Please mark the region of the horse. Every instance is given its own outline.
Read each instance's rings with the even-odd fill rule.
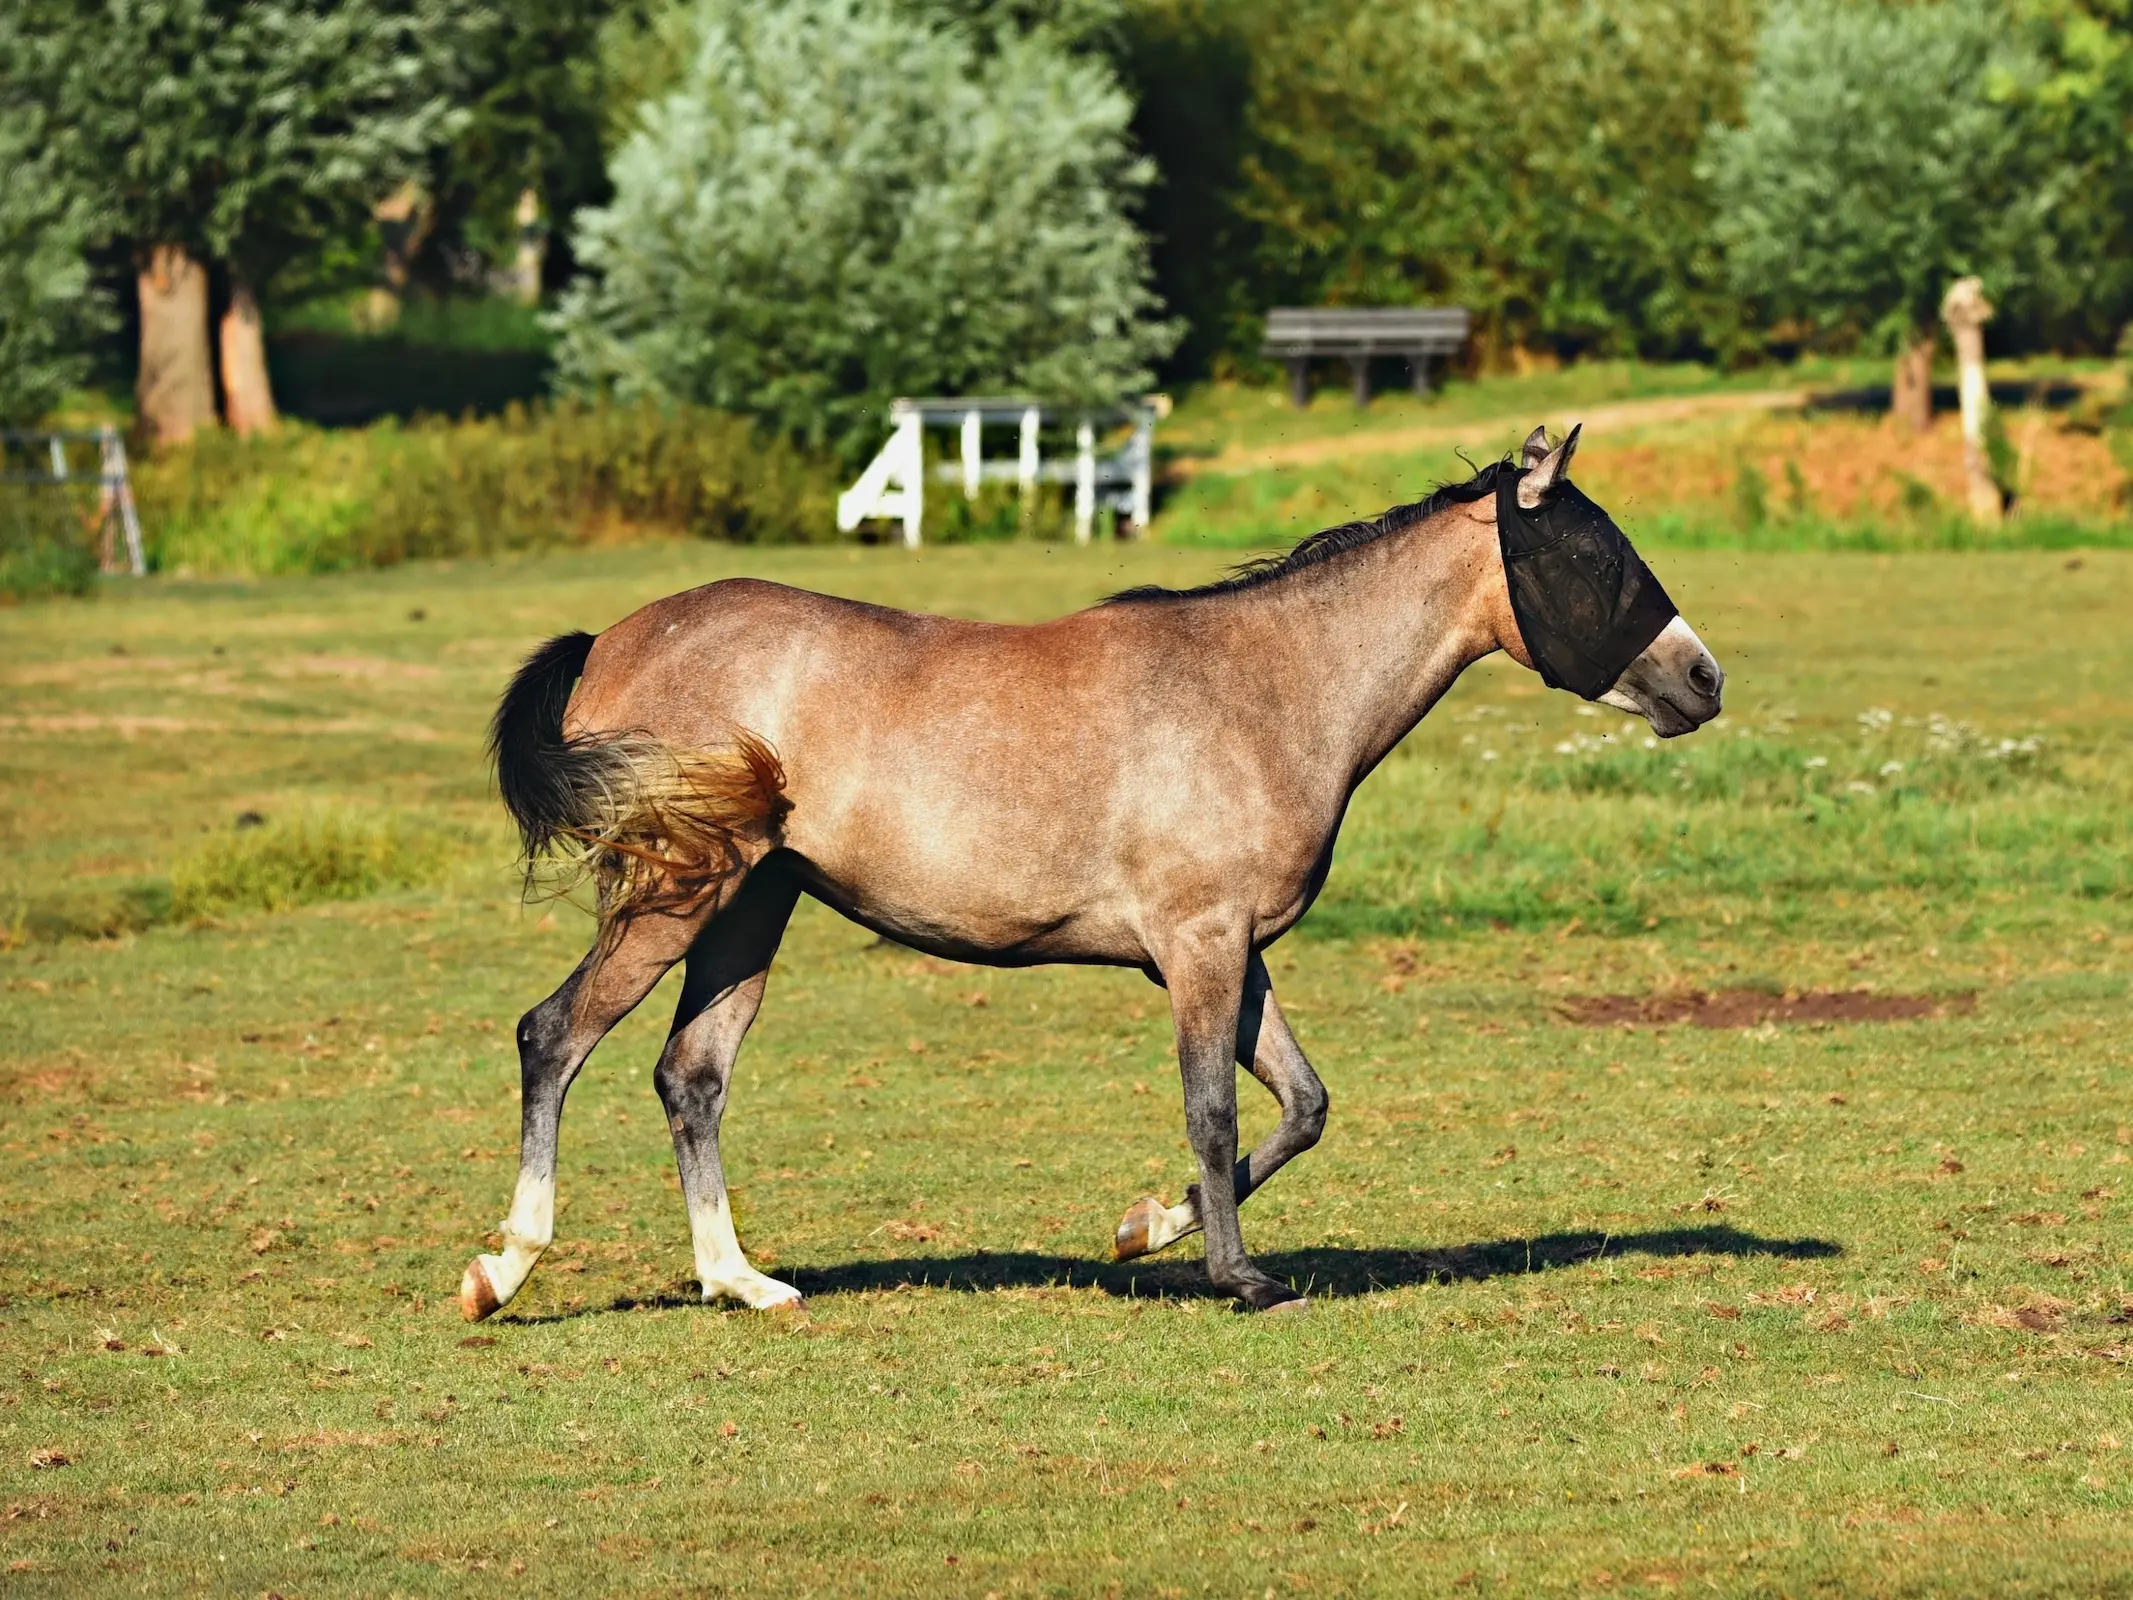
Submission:
[[[599,931],[577,968],[517,1024],[523,1099],[519,1173],[499,1252],[477,1255],[460,1284],[463,1315],[478,1322],[512,1301],[552,1239],[558,1130],[566,1092],[595,1044],[679,962],[685,979],[654,1077],[679,1166],[703,1300],[805,1309],[799,1290],[751,1267],[733,1228],[718,1143],[733,1070],[791,913],[804,893],[893,942],[946,959],[1007,967],[1056,962],[1135,967],[1168,992],[1195,1182],[1176,1207],[1143,1197],[1118,1225],[1114,1253],[1127,1260],[1201,1231],[1210,1285],[1256,1312],[1302,1309],[1305,1298],[1251,1263],[1238,1207],[1324,1131],[1329,1096],[1281,1013],[1262,953],[1306,913],[1326,881],[1343,816],[1358,785],[1476,661],[1499,650],[1554,683],[1642,717],[1664,739],[1689,732],[1719,714],[1724,673],[1607,515],[1568,482],[1578,430],[1556,445],[1537,428],[1521,451],[1413,504],[1335,528],[1197,589],[1134,588],[1082,612],[1023,627],[913,614],[745,578],[717,582],[650,603],[599,635],[564,634],[532,653],[502,696],[490,733],[499,789],[522,835],[527,868],[557,850],[597,886]],[[1237,1157],[1237,1065],[1275,1096],[1280,1123],[1248,1156]]]

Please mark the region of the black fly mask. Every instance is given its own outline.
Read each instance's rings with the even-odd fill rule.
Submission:
[[[1566,480],[1558,483],[1531,512],[1519,506],[1517,490],[1524,473],[1507,462],[1498,472],[1496,507],[1500,544],[1513,612],[1526,648],[1545,683],[1595,701],[1612,689],[1625,668],[1657,638],[1678,613],[1662,586],[1606,512]]]

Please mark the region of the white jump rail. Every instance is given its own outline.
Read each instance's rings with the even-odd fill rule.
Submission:
[[[924,432],[926,425],[954,426],[959,432],[959,460],[939,464],[934,476],[941,482],[960,482],[966,499],[974,499],[985,482],[1014,481],[1025,498],[1042,482],[1073,484],[1075,541],[1089,543],[1098,508],[1116,508],[1136,532],[1145,532],[1151,515],[1153,428],[1162,407],[1156,402],[1097,410],[1028,398],[1006,397],[896,399],[891,406],[892,435],[852,486],[838,497],[838,530],[849,533],[869,518],[902,522],[902,542],[913,549],[921,544],[924,497]],[[1071,460],[1043,461],[1039,446],[1044,425],[1065,419],[1075,423],[1075,451]],[[1013,460],[986,460],[982,451],[987,424],[1016,426],[1019,446]],[[1129,424],[1131,431],[1122,448],[1099,456],[1096,446],[1097,429]]]
[[[0,482],[42,487],[65,487],[84,482],[96,484],[99,490],[100,565],[105,572],[120,571],[118,544],[123,538],[126,571],[137,577],[146,575],[144,547],[123,440],[115,427],[107,424],[92,430],[0,430],[0,455],[7,446],[43,446],[47,466],[44,470],[0,471]],[[100,453],[94,474],[71,472],[67,452],[69,443],[95,443]]]

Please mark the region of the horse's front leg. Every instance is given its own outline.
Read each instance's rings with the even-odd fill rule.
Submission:
[[[1238,1212],[1235,1062],[1240,1011],[1250,957],[1241,926],[1213,919],[1180,931],[1161,966],[1171,997],[1181,1072],[1188,1138],[1201,1169],[1196,1212],[1206,1238],[1206,1265],[1211,1282],[1255,1310],[1303,1308],[1306,1300],[1253,1265],[1244,1249]]]
[[[655,1084],[667,1114],[692,1232],[695,1263],[704,1301],[729,1298],[756,1309],[805,1307],[797,1289],[760,1273],[749,1264],[737,1238],[722,1168],[720,1130],[733,1068],[745,1036],[760,1006],[772,961],[797,898],[797,887],[785,873],[760,868],[691,949],[673,1028],[655,1074]]]
[[[1281,1121],[1234,1170],[1235,1195],[1239,1205],[1292,1158],[1315,1145],[1323,1133],[1329,1102],[1327,1092],[1290,1030],[1274,996],[1263,958],[1255,952],[1250,958],[1239,1016],[1236,1058],[1276,1098],[1281,1110]],[[1169,1207],[1147,1196],[1130,1208],[1116,1230],[1114,1244],[1117,1260],[1130,1260],[1163,1248],[1200,1228],[1197,1184],[1178,1205]]]

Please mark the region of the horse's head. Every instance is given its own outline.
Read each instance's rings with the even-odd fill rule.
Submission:
[[[1553,449],[1543,428],[1536,428],[1523,445],[1521,468],[1500,471],[1494,505],[1510,627],[1499,630],[1502,648],[1553,686],[1644,717],[1657,735],[1667,739],[1693,730],[1719,714],[1724,674],[1610,516],[1568,481],[1568,468],[1581,433],[1577,426]]]

